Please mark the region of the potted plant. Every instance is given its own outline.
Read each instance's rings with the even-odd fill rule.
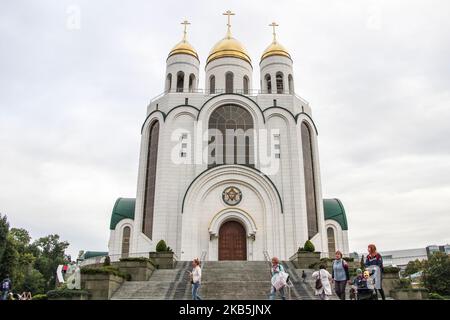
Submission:
[[[304,245],[304,246],[299,248],[297,252],[292,256],[290,257],[290,261],[292,261],[296,267],[297,268],[301,268],[306,269],[310,267],[310,265],[316,264],[316,263],[320,261],[320,252],[315,252],[315,248],[313,244],[310,240],[307,240]]]
[[[157,243],[156,248],[156,252],[150,252],[149,258],[150,256],[150,258],[158,269],[173,269],[175,265],[176,261],[176,259],[175,255],[173,251],[170,247],[169,248],[164,240],[161,240]]]

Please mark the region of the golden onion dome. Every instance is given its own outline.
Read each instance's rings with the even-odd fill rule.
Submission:
[[[241,59],[251,64],[251,60],[249,55],[246,50],[243,46],[239,41],[232,37],[227,35],[227,36],[218,42],[211,50],[208,57],[206,64],[216,59],[226,57],[232,57]]]
[[[181,41],[173,47],[168,56],[168,58],[173,55],[180,54],[185,54],[190,55],[194,57],[198,60],[198,55],[194,48],[193,47],[187,40],[187,27],[190,23],[186,20],[180,24],[184,25],[184,32],[182,41]]]
[[[209,54],[206,64],[210,62],[219,58],[230,57],[238,58],[248,62],[251,65],[251,60],[249,55],[243,45],[237,40],[231,36],[231,27],[230,16],[235,15],[229,10],[223,14],[228,16],[228,21],[227,25],[228,29],[225,38],[224,38],[214,45]]]
[[[168,56],[169,57],[176,54],[185,54],[190,55],[196,58],[197,59],[199,59],[198,56],[197,52],[195,50],[189,42],[185,40],[183,40],[177,44],[170,52]]]
[[[261,61],[266,58],[272,56],[284,56],[290,59],[291,59],[291,57],[287,50],[277,41],[276,36],[275,27],[279,26],[276,22],[272,22],[269,26],[273,27],[273,40],[271,44],[266,48],[261,57]]]
[[[266,58],[270,56],[284,56],[290,59],[291,59],[291,57],[287,50],[280,44],[276,41],[274,41],[266,48],[261,57],[261,61]]]

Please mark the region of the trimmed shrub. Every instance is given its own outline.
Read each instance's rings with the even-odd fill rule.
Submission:
[[[103,263],[103,266],[110,266],[111,264],[111,260],[109,256],[106,256]]]
[[[152,262],[151,259],[144,257],[129,257],[127,258],[121,258],[120,261],[123,262]]]
[[[343,260],[347,262],[354,262],[354,258],[350,257],[343,257]]]
[[[315,252],[315,248],[313,244],[310,240],[307,240],[304,245],[303,249],[305,250],[303,251],[310,252]]]
[[[37,294],[33,296],[32,295],[32,300],[47,300],[48,298],[46,294]]]
[[[104,267],[96,268],[87,268],[81,269],[81,273],[84,274],[99,274],[114,275],[123,278],[127,280],[131,278],[131,276],[130,275],[120,271],[119,270],[118,268],[110,266],[102,266]]]
[[[384,273],[399,273],[400,269],[398,267],[386,266],[388,267],[384,267]]]
[[[156,252],[167,252],[167,246],[165,241],[163,240],[161,240],[157,243],[156,248]]]
[[[396,288],[397,287],[399,289],[410,289],[412,287],[411,284],[411,280],[409,279],[399,279],[397,282]]]

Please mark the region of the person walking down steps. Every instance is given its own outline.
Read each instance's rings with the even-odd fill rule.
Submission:
[[[193,260],[192,265],[193,269],[190,273],[190,277],[192,286],[192,299],[195,300],[202,300],[198,293],[201,283],[201,273],[200,260],[197,258]]]
[[[342,300],[345,300],[346,296],[346,284],[350,281],[349,270],[347,262],[343,258],[342,252],[338,250],[335,254],[335,259],[332,265],[332,276],[335,288],[336,295]]]
[[[286,300],[285,293],[285,289],[287,282],[288,275],[287,274],[284,270],[283,266],[279,263],[279,259],[277,257],[273,257],[271,261],[272,262],[271,273],[271,281],[272,285],[269,297],[271,301],[272,300],[276,300],[275,299],[276,292],[279,292],[282,300]]]
[[[332,275],[326,270],[326,267],[324,264],[320,265],[320,269],[312,274],[312,278],[315,282],[315,295],[319,296],[320,301],[321,300],[329,300],[329,296],[333,295],[332,294],[331,283],[332,279]]]

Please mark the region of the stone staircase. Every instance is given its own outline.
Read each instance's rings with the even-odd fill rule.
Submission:
[[[205,300],[267,300],[271,289],[269,264],[265,261],[207,261],[203,264],[202,275],[202,284],[198,294]],[[190,262],[184,261],[178,261],[174,269],[164,270],[155,270],[149,281],[126,281],[114,294],[112,300],[191,300],[191,286],[189,282],[189,276],[186,271],[191,270]],[[283,267],[290,275],[292,286],[286,293],[286,297],[295,300],[306,300],[315,299],[311,277],[312,270],[306,271],[311,282],[303,283],[301,276],[301,270],[297,270],[291,262],[282,262]]]
[[[190,262],[185,261],[181,261],[176,264],[175,269],[158,269],[154,271],[151,277],[148,281],[125,281],[122,285],[114,294],[111,299],[114,300],[183,300],[191,298],[191,287],[189,283],[189,276],[186,271],[190,270]]]

